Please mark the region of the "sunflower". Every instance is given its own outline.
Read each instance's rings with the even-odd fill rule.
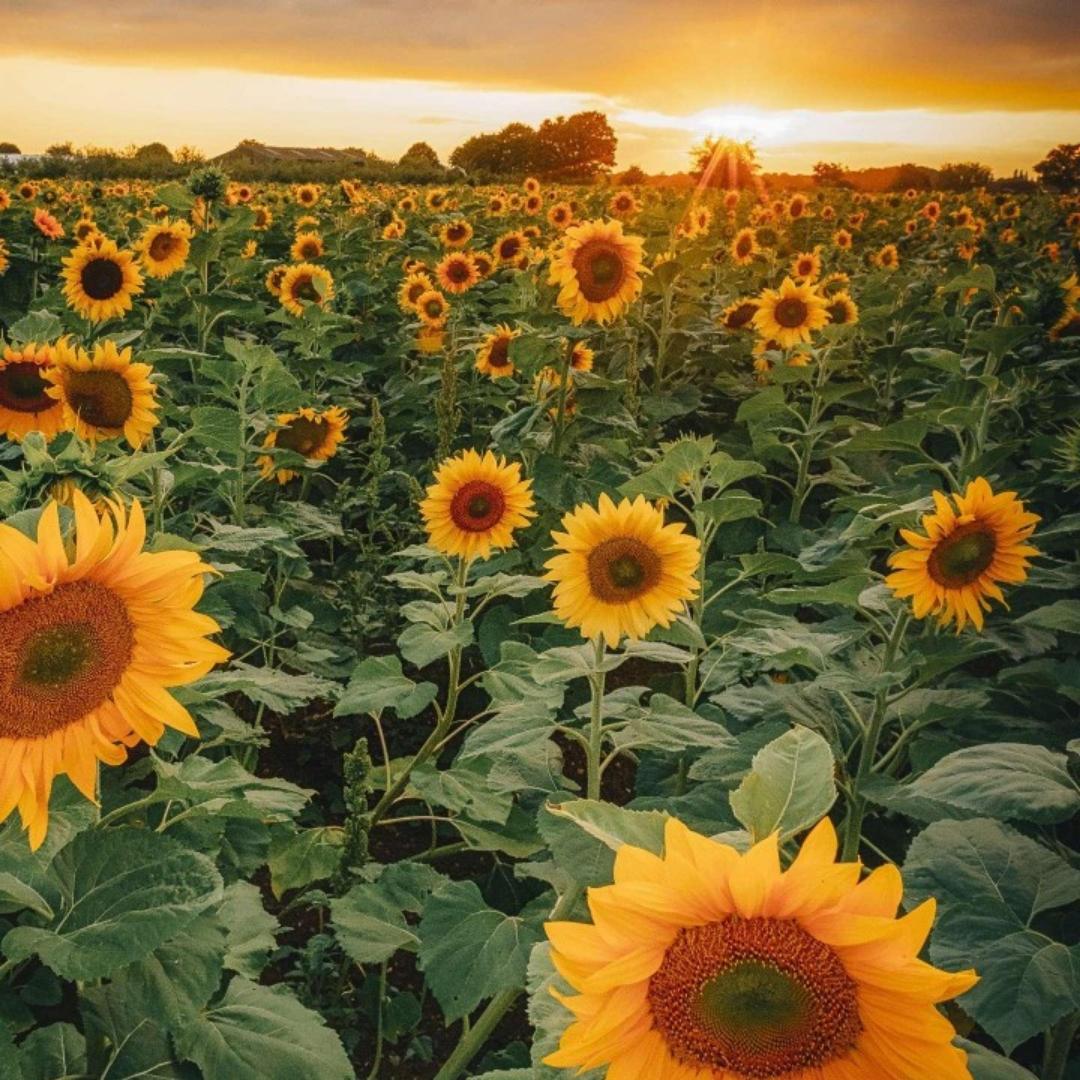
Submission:
[[[30,201],[36,197],[37,193],[37,186],[29,182],[23,182],[17,189],[19,196],[25,201]]]
[[[498,264],[503,265],[515,263],[528,248],[528,241],[524,233],[517,231],[512,231],[502,235],[497,239],[493,248],[493,256]]]
[[[439,210],[445,205],[447,198],[447,192],[442,189],[432,189],[425,195],[425,203],[428,209],[435,210]]]
[[[450,252],[435,266],[435,273],[438,283],[446,293],[461,294],[469,290],[481,279],[471,255],[463,252]]]
[[[494,195],[489,198],[487,206],[487,214],[490,216],[500,216],[506,211],[506,204],[505,197],[501,195]]]
[[[877,252],[872,255],[871,260],[875,266],[881,269],[892,271],[896,270],[899,265],[899,257],[897,247],[893,244],[886,244]]]
[[[10,265],[8,255],[8,250],[4,239],[0,236],[0,276],[3,276],[7,271]]]
[[[449,313],[450,305],[441,292],[432,289],[420,295],[416,303],[416,310],[420,319],[429,329],[441,329],[445,324]]]
[[[52,347],[29,342],[20,349],[10,346],[5,347],[0,364],[0,429],[9,439],[17,442],[33,431],[39,432],[48,440],[66,428],[62,404],[49,394],[50,383],[47,373],[54,363],[55,355]]]
[[[624,235],[620,221],[605,222],[596,220],[569,227],[563,235],[563,241],[551,264],[549,283],[560,286],[558,302],[560,308],[576,326],[586,321],[608,322],[618,317],[641,292],[642,238]]]
[[[294,198],[297,204],[307,207],[314,206],[319,200],[321,196],[321,190],[318,185],[312,184],[303,184],[294,188]]]
[[[417,302],[424,293],[434,289],[434,284],[426,273],[410,272],[399,288],[398,295],[398,303],[401,310],[407,313],[414,313],[417,309]]]
[[[152,277],[162,279],[168,277],[182,268],[185,264],[190,253],[191,228],[186,222],[165,220],[160,223],[150,226],[143,235],[137,246],[142,264],[147,274]]]
[[[734,262],[739,265],[747,265],[752,262],[759,250],[756,238],[756,230],[752,228],[743,228],[735,236],[730,247],[730,253]]]
[[[348,416],[341,408],[334,406],[320,413],[311,407],[302,408],[296,412],[278,415],[276,428],[268,432],[264,438],[263,447],[293,451],[312,461],[325,461],[333,457],[344,440]],[[261,455],[256,462],[264,478],[275,476],[277,483],[286,484],[299,474],[294,470],[276,467],[271,455]]]
[[[64,237],[64,228],[57,218],[42,208],[37,208],[33,216],[33,224],[46,239],[55,240]]]
[[[10,208],[11,202],[10,194],[5,189],[0,189],[0,213]]]
[[[940,491],[933,492],[936,512],[922,517],[924,534],[905,529],[900,532],[909,547],[890,556],[889,564],[896,569],[884,580],[900,599],[913,598],[913,614],[920,619],[933,614],[944,627],[955,621],[958,633],[970,620],[979,631],[984,627],[984,611],[990,610],[990,598],[1005,604],[998,582],[1017,583],[1026,580],[1029,558],[1040,553],[1027,543],[1040,517],[1027,511],[1014,492],[994,494],[988,482],[981,477],[969,483],[964,494],[952,495],[952,502]]]
[[[622,190],[612,196],[608,204],[609,213],[615,217],[626,219],[634,217],[640,211],[640,204],[632,191]]]
[[[481,279],[486,279],[491,275],[495,268],[495,263],[491,256],[485,251],[472,251],[470,254],[473,260],[474,265]]]
[[[623,635],[635,640],[646,636],[656,625],[667,627],[700,588],[696,576],[700,553],[698,538],[685,534],[683,523],[664,524],[662,511],[639,495],[633,502],[625,498],[617,506],[603,493],[598,508],[582,504],[562,518],[563,531],[551,533],[559,553],[546,563],[546,579],[555,582],[553,601],[555,612],[569,628],[579,628],[585,638],[603,636],[609,646],[615,647]]]
[[[382,238],[388,240],[399,239],[404,235],[406,228],[405,222],[399,218],[395,216],[382,229]]]
[[[415,347],[421,353],[427,355],[433,355],[442,351],[445,343],[446,333],[442,328],[431,326],[424,326],[419,331],[415,340]]]
[[[322,257],[325,250],[323,240],[317,232],[302,232],[297,234],[290,249],[290,256],[297,262],[307,262]]]
[[[1080,312],[1074,308],[1067,308],[1062,315],[1050,329],[1048,333],[1051,340],[1056,341],[1066,337],[1072,337],[1080,335]]]
[[[252,207],[255,216],[251,226],[255,231],[267,231],[271,226],[274,219],[273,214],[269,208],[263,205],[259,205]]]
[[[72,231],[72,235],[77,244],[84,244],[101,235],[98,226],[92,218],[86,217],[81,217],[76,223]]]
[[[97,323],[112,317],[122,316],[132,308],[132,297],[143,291],[143,279],[132,252],[118,249],[113,241],[100,237],[78,247],[63,262],[64,294],[70,307],[91,322]]]
[[[419,504],[430,546],[443,554],[460,556],[465,559],[488,558],[492,552],[514,546],[514,529],[527,526],[535,514],[530,480],[521,478],[519,463],[510,463],[488,451],[482,457],[472,448],[442,462],[435,473],[435,483],[427,487],[427,497]]]
[[[596,353],[581,340],[576,340],[573,345],[570,356],[570,369],[575,372],[590,372],[593,368]],[[563,346],[565,349],[566,345],[564,338]]]
[[[188,712],[166,689],[198,680],[229,653],[206,638],[220,629],[214,620],[193,610],[211,568],[190,551],[144,552],[145,521],[137,501],[127,513],[120,502],[111,502],[100,514],[80,491],[73,494],[75,534],[65,545],[57,503],[49,502],[38,521],[35,540],[8,525],[0,525],[0,554],[5,582],[0,607],[0,822],[17,807],[32,849],[39,848],[47,833],[50,789],[55,776],[65,773],[85,797],[96,802],[98,760],[114,765],[124,762],[128,748],[141,740],[155,745],[167,726],[195,738],[199,734]]]
[[[133,449],[140,448],[158,422],[155,385],[149,380],[153,370],[149,364],[133,363],[131,346],[119,351],[112,340],[96,343],[91,353],[71,347],[63,338],[54,348],[54,366],[43,372],[51,384],[46,393],[62,404],[65,423],[82,438],[92,441],[124,437]]]
[[[473,235],[473,229],[469,222],[463,219],[459,219],[445,224],[439,229],[439,238],[444,247],[458,249],[465,247]]]
[[[583,1069],[608,1065],[607,1077],[646,1080],[878,1080],[923,1077],[939,1080],[970,1080],[965,1053],[950,1044],[956,1032],[934,1005],[967,992],[978,980],[973,970],[950,974],[917,958],[933,924],[936,906],[932,898],[897,920],[903,887],[900,872],[888,862],[860,881],[861,864],[837,862],[837,836],[828,818],[811,830],[788,869],[782,870],[776,833],[742,853],[670,819],[665,822],[663,856],[626,843],[616,853],[613,884],[588,890],[592,923],[550,922],[546,926],[556,968],[577,993],[556,998],[574,1015],[555,1052],[545,1058],[546,1065]]]
[[[797,284],[788,276],[777,290],[766,289],[759,299],[759,307],[753,318],[755,327],[763,337],[774,338],[785,348],[810,340],[811,332],[825,325],[828,320],[824,299],[808,284]]]
[[[726,330],[746,330],[751,328],[760,303],[758,298],[740,298],[725,308],[720,317],[720,323]]]
[[[284,278],[289,269],[288,264],[280,264],[269,271],[264,280],[265,285],[268,291],[275,297],[280,298],[281,292],[281,285]]]
[[[794,278],[804,283],[813,282],[821,275],[821,259],[819,253],[815,252],[804,252],[796,254],[791,263],[791,273]]]
[[[533,216],[539,213],[543,206],[543,200],[541,196],[537,194],[533,194],[526,197],[523,208],[527,215]]]
[[[799,219],[806,214],[808,205],[807,199],[802,194],[795,194],[786,205],[786,211],[789,217],[793,220]]]
[[[521,330],[499,324],[493,332],[485,337],[478,351],[475,364],[476,370],[494,379],[513,375],[515,367],[509,356],[509,343],[521,334]]]
[[[829,297],[826,303],[826,310],[830,325],[845,325],[858,323],[858,307],[848,291],[840,291]]]
[[[540,181],[533,177],[527,177],[523,183],[523,188],[526,193],[532,195],[538,193],[540,190]]]
[[[573,210],[568,202],[559,202],[552,205],[547,212],[547,220],[553,227],[560,230],[564,229],[573,223],[574,215]]]
[[[282,305],[288,312],[296,316],[302,316],[307,305],[312,304],[322,307],[334,297],[333,277],[328,270],[306,262],[289,267],[281,280],[279,298]]]

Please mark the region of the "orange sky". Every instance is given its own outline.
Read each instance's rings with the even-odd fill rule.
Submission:
[[[803,170],[823,156],[855,167],[910,159],[930,164],[977,157],[1001,171],[1030,166],[1055,142],[1080,139],[1080,32],[1071,1],[1019,0],[974,3],[909,0],[886,5],[864,0],[809,0],[725,6],[721,0],[458,0],[451,4],[398,0],[186,0],[181,4],[128,0],[93,6],[71,0],[6,0],[0,54],[5,86],[0,135],[32,153],[57,140],[121,146],[159,139],[172,146],[191,142],[213,155],[246,136],[281,144],[361,145],[393,158],[418,138],[446,154],[472,132],[591,107],[607,111],[620,137],[620,165],[638,163],[653,171],[684,168],[687,145],[712,132],[755,138],[765,168]]]

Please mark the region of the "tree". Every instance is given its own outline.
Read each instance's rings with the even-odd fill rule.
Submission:
[[[488,174],[494,176],[522,176],[532,170],[535,157],[536,133],[530,126],[520,123],[512,123],[496,133],[487,133],[471,137],[451,154],[450,163],[470,173]]]
[[[755,150],[750,142],[740,142],[724,137],[715,138],[711,137],[691,150],[693,164],[691,174],[697,182],[708,187],[731,189],[743,189],[754,185],[758,168]]]
[[[71,140],[66,142],[53,144],[47,147],[45,151],[45,155],[51,157],[73,157],[77,155]]]
[[[620,183],[627,186],[639,186],[645,184],[649,177],[639,165],[632,165],[617,177]]]
[[[410,146],[400,159],[399,164],[403,166],[420,167],[426,167],[439,170],[442,166],[437,153],[427,142],[416,142]]]
[[[893,191],[920,190],[929,190],[935,186],[935,173],[930,169],[911,163],[905,163],[898,166],[891,187]]]
[[[851,183],[846,177],[847,170],[845,166],[834,162],[819,161],[813,167],[813,177],[815,185],[822,187],[830,187],[851,188]]]
[[[1042,185],[1054,191],[1063,192],[1075,190],[1080,186],[1080,143],[1067,144],[1063,143],[1050,150],[1044,159],[1034,166],[1034,171],[1038,175]]]
[[[945,163],[938,171],[937,186],[944,191],[957,192],[968,191],[987,186],[993,180],[993,173],[989,167],[977,162]]]
[[[5,142],[0,142],[0,154],[21,154],[20,148],[12,142],[3,141]]]
[[[201,151],[194,147],[186,144],[179,147],[175,153],[174,157],[177,164],[182,165],[191,165],[200,164],[205,161],[205,157]]]
[[[172,164],[174,160],[173,155],[162,142],[152,142],[136,149],[132,155],[132,160],[145,165],[161,165]]]

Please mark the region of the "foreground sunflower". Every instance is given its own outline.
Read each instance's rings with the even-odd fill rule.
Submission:
[[[184,266],[190,253],[191,229],[187,222],[165,220],[148,228],[139,242],[138,247],[143,268],[149,276],[160,279],[168,278]]]
[[[475,365],[477,371],[494,379],[513,375],[515,367],[509,356],[510,343],[521,334],[521,330],[512,328],[501,323],[493,332],[485,337],[478,350]]]
[[[333,277],[327,269],[305,262],[297,265],[290,266],[281,279],[278,296],[282,305],[289,313],[298,317],[304,314],[306,306],[311,305],[322,307],[334,297]]]
[[[513,547],[515,529],[526,526],[535,515],[531,480],[521,478],[519,463],[508,463],[488,450],[482,457],[476,450],[470,449],[441,462],[435,474],[435,483],[427,487],[427,497],[419,504],[430,546],[443,554],[462,557],[467,560],[490,557],[492,551]]]
[[[551,533],[559,553],[546,563],[546,579],[555,583],[553,598],[555,612],[569,628],[579,628],[585,638],[603,637],[609,647],[615,647],[621,638],[642,639],[657,625],[668,627],[700,587],[696,577],[700,554],[699,539],[685,533],[683,523],[664,524],[663,513],[640,495],[632,502],[625,498],[616,506],[606,494],[600,496],[598,508],[582,504],[562,518],[563,531]]]
[[[552,922],[546,925],[556,968],[578,994],[553,994],[575,1017],[546,1063],[554,1067],[606,1068],[608,1080],[912,1080],[971,1080],[965,1053],[950,1044],[956,1032],[934,1006],[968,991],[978,980],[973,970],[950,974],[917,958],[935,919],[933,898],[897,920],[903,889],[900,872],[890,863],[876,869],[860,882],[860,863],[837,863],[837,836],[826,818],[807,836],[791,866],[782,871],[775,833],[742,854],[669,818],[662,857],[626,843],[616,853],[613,885],[588,890],[592,923]]]
[[[292,413],[280,414],[277,418],[278,428],[267,432],[262,447],[293,451],[312,461],[325,461],[333,457],[344,440],[348,417],[340,407],[334,406],[320,413],[309,406]],[[299,474],[294,470],[276,467],[272,455],[261,455],[256,463],[265,479],[274,476],[278,484],[286,484]]]
[[[118,249],[114,242],[103,237],[96,237],[87,243],[78,247],[63,261],[64,295],[70,307],[91,322],[97,323],[113,317],[122,316],[132,308],[132,297],[143,291],[143,279],[132,252]]]
[[[560,247],[551,264],[549,284],[559,285],[558,306],[577,325],[587,321],[606,323],[616,319],[641,292],[642,282],[639,272],[642,266],[643,240],[638,237],[624,235],[621,221],[591,221],[570,227],[565,231]]]
[[[824,300],[809,283],[797,284],[787,276],[778,289],[766,289],[758,300],[759,306],[753,317],[754,325],[762,336],[776,340],[782,347],[787,348],[809,341],[813,330],[819,329],[827,323],[829,318]]]
[[[435,273],[438,284],[446,292],[452,294],[463,294],[479,282],[480,275],[471,256],[467,253],[454,251],[445,256],[435,267]]]
[[[55,355],[52,347],[31,342],[19,348],[6,346],[0,359],[0,429],[8,439],[18,442],[31,432],[38,431],[48,440],[66,428],[62,403],[49,394],[50,383],[47,373],[54,363]]]
[[[933,614],[944,627],[954,622],[959,633],[969,621],[980,631],[984,626],[984,611],[990,610],[990,599],[1005,603],[999,584],[1024,582],[1030,558],[1040,553],[1027,543],[1041,517],[1026,510],[1014,491],[994,494],[985,478],[980,477],[968,484],[964,494],[953,494],[951,502],[940,490],[933,493],[937,512],[922,516],[923,533],[905,529],[900,532],[909,547],[890,556],[889,564],[896,569],[884,581],[900,599],[912,598],[914,616],[920,619]]]
[[[55,776],[65,773],[85,797],[96,802],[97,761],[118,765],[139,740],[155,745],[167,726],[195,738],[199,734],[187,710],[169,694],[167,688],[196,681],[229,654],[206,637],[220,629],[214,620],[193,610],[211,568],[190,551],[144,552],[145,521],[137,501],[128,513],[120,502],[111,502],[99,513],[81,492],[72,492],[75,531],[67,543],[62,535],[58,504],[50,501],[39,519],[35,540],[6,524],[0,526],[0,550],[4,587],[0,595],[0,822],[17,807],[32,849],[39,848],[47,833],[49,795]]]
[[[62,405],[65,423],[81,438],[92,441],[124,437],[133,449],[141,447],[158,423],[155,385],[149,380],[153,370],[149,364],[133,362],[131,346],[120,350],[112,340],[96,343],[91,354],[62,340],[55,347],[55,364],[44,373],[51,384],[46,393]]]

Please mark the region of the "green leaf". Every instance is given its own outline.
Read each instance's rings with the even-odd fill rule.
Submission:
[[[898,421],[882,428],[860,430],[849,439],[841,448],[843,452],[913,451],[918,451],[929,430],[928,422],[922,419],[912,418]]]
[[[100,978],[149,953],[189,925],[201,913],[222,900],[222,879],[210,859],[186,848],[166,836],[133,828],[119,828],[80,834],[55,859],[52,868],[58,880],[57,920],[47,927],[17,926],[3,940],[3,950],[10,959],[19,960],[35,954],[61,977],[86,980]]]
[[[62,322],[58,316],[46,310],[31,311],[10,325],[9,336],[12,341],[23,344],[31,343],[44,344],[55,341],[62,333]]]
[[[211,697],[218,697],[231,693],[238,692],[257,704],[261,704],[275,712],[286,715],[318,698],[333,699],[339,690],[337,684],[310,674],[296,675],[271,668],[260,668],[234,663],[230,670],[215,672],[204,677],[195,685],[198,691]]]
[[[354,668],[348,685],[334,711],[335,716],[379,713],[386,708],[392,708],[400,718],[407,719],[419,713],[435,699],[438,689],[435,684],[428,682],[417,683],[403,674],[400,659],[395,655],[381,657],[367,657]]]
[[[225,451],[234,461],[239,457],[243,441],[243,433],[238,411],[218,406],[197,406],[192,409],[190,414],[191,424],[189,436],[196,447]]]
[[[488,906],[474,882],[458,881],[449,883],[433,894],[425,905],[418,931],[420,939],[419,961],[427,982],[439,1003],[447,1020],[452,1021],[468,1015],[483,1001],[503,990],[524,985],[529,952],[540,936],[540,928],[519,916],[508,916]]]
[[[71,1023],[55,1023],[32,1031],[19,1047],[19,1061],[23,1080],[63,1080],[81,1078],[87,1073],[86,1039]]]
[[[755,754],[750,772],[730,797],[732,809],[740,823],[749,831],[755,843],[779,830],[781,842],[817,823],[830,809],[837,795],[834,777],[835,764],[831,748],[818,732],[799,726],[769,743]]]
[[[685,485],[688,478],[696,477],[708,464],[715,443],[711,437],[699,438],[689,437],[664,445],[657,461],[648,467],[644,472],[621,485],[620,493],[632,499],[641,494],[650,499],[670,498]]]
[[[320,1016],[303,1005],[282,988],[268,988],[239,977],[232,980],[221,1000],[209,1008],[195,1021],[174,1036],[178,1052],[186,1059],[195,1062],[208,1080],[257,1076],[262,1080],[354,1080],[354,1071],[336,1033],[326,1026]]]
[[[313,792],[280,778],[256,776],[245,769],[235,758],[229,757],[216,762],[194,753],[177,764],[156,758],[153,764],[160,778],[156,794],[159,799],[170,799],[192,805],[241,799],[269,817],[280,819],[292,818],[304,807]]]
[[[258,978],[266,964],[270,953],[276,946],[276,933],[281,929],[277,920],[264,909],[259,888],[247,882],[238,881],[227,887],[218,916],[228,932],[224,963],[225,968],[254,979]]]
[[[422,624],[414,624],[407,627],[396,640],[403,657],[409,662],[421,669],[436,660],[447,655],[455,648],[469,646],[474,640],[472,621],[466,619],[454,626],[441,631]]]
[[[762,511],[762,504],[760,500],[742,491],[734,491],[712,498],[704,500],[698,504],[697,509],[707,517],[712,523],[717,525],[756,516]]]
[[[11,873],[0,872],[0,913],[14,912],[26,908],[48,920],[52,919],[54,914],[49,904],[37,890]]]
[[[312,883],[332,877],[340,866],[344,833],[340,827],[316,827],[301,830],[295,834],[275,835],[271,842],[268,863],[271,875],[271,888],[275,897],[280,898],[287,890],[303,888]]]
[[[351,958],[358,964],[382,963],[403,947],[414,952],[419,945],[419,939],[415,931],[407,925],[399,899],[388,895],[384,887],[377,883],[356,885],[343,896],[332,901],[331,906],[332,923],[338,940]]]
[[[766,594],[765,599],[775,604],[788,606],[810,604],[836,604],[852,608],[859,607],[859,598],[870,582],[867,574],[861,574],[847,577],[822,585],[778,588]]]
[[[1080,634],[1080,600],[1072,599],[1063,599],[1033,610],[1018,618],[1017,623],[1047,630]]]
[[[1034,1074],[1020,1065],[980,1045],[960,1038],[957,1043],[968,1055],[968,1065],[973,1080],[1037,1080]]]

